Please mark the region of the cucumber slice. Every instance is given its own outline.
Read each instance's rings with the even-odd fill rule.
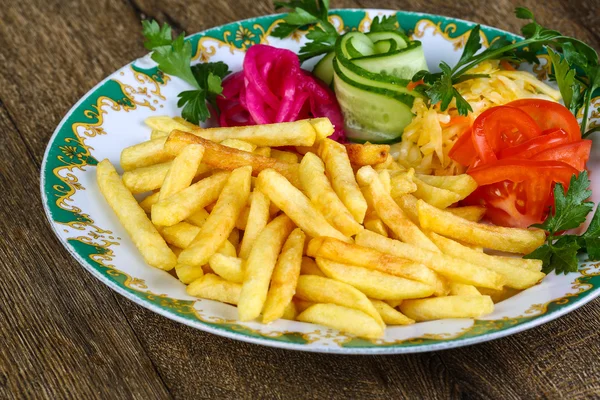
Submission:
[[[333,78],[334,72],[332,63],[336,53],[332,51],[323,57],[315,66],[313,70],[313,74],[324,82],[329,86],[333,83]]]
[[[374,47],[377,54],[382,54],[392,52],[396,50],[397,48],[397,42],[391,39],[385,39],[387,40],[382,40],[375,42]]]
[[[357,66],[370,72],[386,76],[393,76],[402,79],[410,80],[419,70],[428,70],[422,47],[420,42],[414,41],[404,49],[382,55],[366,56],[352,59],[352,62]]]
[[[399,141],[404,128],[412,121],[413,116],[410,106],[389,95],[388,91],[380,89],[380,91],[359,85],[347,78],[340,70],[335,59],[333,63],[334,71],[334,85],[337,98],[343,112],[349,140],[362,141],[369,141],[373,143],[387,143]]]
[[[391,31],[392,32],[370,32],[365,35],[371,40],[371,41],[375,43],[379,41],[386,40],[394,40],[397,44],[397,48],[400,49],[407,47],[409,42],[410,42],[409,38],[399,32],[395,32]]]

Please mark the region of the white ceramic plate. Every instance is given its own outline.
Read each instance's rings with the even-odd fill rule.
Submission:
[[[269,325],[252,322],[244,323],[236,321],[236,308],[209,300],[199,300],[186,294],[184,285],[168,273],[147,266],[98,190],[95,178],[96,161],[109,158],[117,166],[120,152],[124,148],[149,139],[150,131],[142,121],[152,115],[181,115],[177,107],[177,94],[185,88],[185,82],[158,74],[155,64],[146,56],[119,69],[87,93],[68,113],[58,126],[47,147],[41,171],[41,189],[45,211],[56,234],[75,259],[87,270],[111,288],[135,302],[166,317],[205,331],[244,341],[288,349],[355,354],[410,353],[450,348],[481,342],[515,333],[552,320],[583,305],[600,294],[600,263],[592,264],[582,257],[580,272],[558,276],[551,274],[539,284],[497,305],[493,313],[481,319],[457,319],[419,323],[411,326],[387,327],[385,338],[378,340],[358,339],[324,327],[305,323],[281,320]],[[302,33],[281,41],[268,35],[282,15],[273,15],[232,23],[190,36],[195,62],[224,60],[233,71],[240,70],[246,49],[252,44],[263,43],[298,51],[305,38]],[[400,24],[411,36],[422,41],[429,67],[434,70],[442,59],[451,64],[458,59],[473,23],[444,17],[417,13],[398,12]],[[373,16],[393,14],[387,10],[333,10],[330,17],[338,29],[367,30]],[[593,172],[600,169],[600,137],[592,150],[591,166],[594,192],[600,196],[600,178]],[[501,34],[519,40],[517,36],[493,28],[483,27],[484,39],[488,42]],[[547,76],[547,67],[543,63],[533,71],[543,77]]]

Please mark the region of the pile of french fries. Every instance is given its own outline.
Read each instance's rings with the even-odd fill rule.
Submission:
[[[201,128],[178,118],[152,117],[146,120],[152,131],[150,140],[122,150],[120,164],[124,172],[121,177],[107,159],[97,165],[98,186],[148,264],[170,272],[186,285],[188,294],[237,306],[240,321],[260,319],[267,324],[280,318],[324,325],[360,337],[375,339],[383,337],[386,325],[401,325],[446,318],[477,318],[492,312],[495,304],[543,280],[541,261],[486,254],[485,249],[525,255],[542,244],[546,236],[542,230],[497,227],[479,222],[485,211],[481,206],[457,207],[453,205],[473,192],[478,185],[467,175],[445,177],[420,175],[403,168],[391,158],[388,145],[340,144],[328,139],[335,127],[325,118],[247,127]],[[148,193],[139,203],[132,194]]]

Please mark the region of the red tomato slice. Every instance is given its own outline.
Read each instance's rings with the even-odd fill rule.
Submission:
[[[570,137],[567,132],[559,128],[557,129],[542,132],[542,135],[531,139],[519,145],[513,147],[509,147],[500,151],[498,158],[502,159],[507,158],[512,158],[527,159],[547,149],[564,144],[569,143]]]
[[[551,182],[559,182],[568,185],[573,174],[578,174],[579,171],[567,163],[560,161],[546,161],[505,159],[490,164],[486,164],[470,170],[468,172],[477,182],[479,186],[487,185],[508,180],[517,183],[544,180]]]
[[[550,148],[535,155],[532,159],[541,161],[554,160],[559,160],[570,165],[579,171],[585,170],[585,165],[589,158],[592,144],[592,140],[583,140]]]
[[[475,156],[475,148],[474,148],[471,136],[471,129],[468,129],[462,134],[452,147],[449,152],[449,157],[460,164],[464,166],[469,166],[473,163]]]
[[[569,110],[561,104],[546,100],[536,99],[520,99],[507,104],[506,106],[515,107],[527,113],[538,125],[543,130],[560,128],[568,132],[572,141],[576,141],[582,138],[579,125],[577,120]]]
[[[487,110],[480,115],[474,122],[472,130],[472,139],[476,154],[484,164],[498,160],[497,154],[504,149],[515,146],[533,138],[541,135],[542,131],[531,117],[527,113],[516,108],[504,106],[498,106]]]

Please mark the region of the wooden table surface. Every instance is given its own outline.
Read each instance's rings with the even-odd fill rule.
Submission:
[[[440,352],[397,356],[342,356],[287,351],[238,342],[198,331],[153,313],[116,294],[82,269],[55,238],[43,214],[39,191],[39,169],[47,141],[63,116],[82,95],[115,69],[144,54],[139,20],[145,17],[169,22],[177,31],[193,32],[245,18],[274,12],[269,0],[106,0],[84,1],[50,0],[5,0],[0,7],[0,240],[0,398],[358,398],[599,398],[600,390],[600,300],[596,300],[562,318],[526,332],[479,345]],[[541,23],[600,47],[600,1],[524,0],[467,1],[429,0],[396,1],[334,0],[331,7],[402,8],[463,18],[517,32],[521,23],[511,14],[517,4],[532,8]]]

